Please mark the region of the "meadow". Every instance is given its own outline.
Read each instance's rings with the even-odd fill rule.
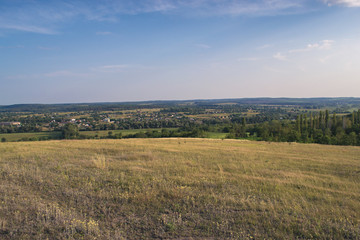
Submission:
[[[14,133],[0,134],[0,139],[5,138],[7,142],[26,141],[31,141],[44,139],[45,140],[57,139],[61,139],[61,135],[62,135],[60,131],[49,131],[47,132],[40,132],[18,133]],[[121,133],[125,138],[125,136],[148,131],[160,131],[163,129],[154,129],[148,128],[150,129],[141,129],[119,130],[110,130],[88,131],[80,131],[80,135],[88,137],[97,138],[107,137],[110,131],[114,135]],[[210,137],[213,138],[225,137],[226,134],[211,133]],[[177,128],[163,128],[170,131],[173,130],[177,130]]]
[[[0,143],[0,239],[159,239],[163,238],[178,239],[360,239],[360,147],[288,143],[274,143],[239,140],[163,138],[159,139],[81,140],[68,140],[29,142],[12,142]]]

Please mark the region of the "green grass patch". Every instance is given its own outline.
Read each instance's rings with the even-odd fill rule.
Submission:
[[[112,132],[113,135],[121,133],[124,136],[135,134],[141,132],[153,131],[157,131],[161,132],[162,129],[156,128],[158,129],[139,129],[121,130],[110,130],[92,131],[80,131],[81,136],[82,135],[94,137],[96,136],[100,137],[104,137],[109,135],[109,132]],[[165,128],[170,131],[174,131],[178,130],[178,128]]]
[[[36,140],[45,139],[43,140],[50,139],[60,139],[61,137],[61,132],[36,132],[32,133],[16,133],[4,134],[0,134],[0,139],[5,138],[8,142]],[[113,132],[113,135],[118,134],[121,132],[123,136],[125,136],[135,134],[140,132],[155,131],[160,131],[163,129],[133,129],[129,130],[112,130],[90,131],[80,131],[80,135],[82,135],[90,137],[99,137],[99,138],[108,136],[109,132]],[[165,128],[170,131],[174,131],[178,130],[178,128]]]
[[[212,132],[207,132],[206,135],[207,138],[218,139],[222,139],[226,138],[226,137],[228,133]]]
[[[0,139],[5,138],[7,142],[8,141],[10,142],[19,141],[23,141],[34,140],[45,139],[43,140],[50,139],[59,139],[61,136],[61,132],[37,132],[31,133],[16,133],[4,134],[0,134]]]

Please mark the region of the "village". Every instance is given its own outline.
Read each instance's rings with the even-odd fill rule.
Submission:
[[[138,129],[172,127],[180,127],[187,123],[196,123],[201,124],[204,119],[212,119],[218,121],[225,121],[229,119],[229,115],[220,110],[214,111],[208,111],[200,114],[195,113],[171,111],[162,109],[146,109],[139,110],[126,111],[104,112],[96,112],[92,111],[61,113],[58,112],[45,114],[14,114],[11,116],[2,116],[0,112],[0,133],[27,132],[59,131],[67,124],[73,124],[77,126],[80,131],[117,130],[126,129]]]

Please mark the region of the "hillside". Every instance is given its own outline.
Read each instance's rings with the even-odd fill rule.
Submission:
[[[78,103],[56,104],[19,104],[0,106],[0,112],[32,112],[36,113],[55,112],[87,111],[112,111],[116,110],[139,109],[157,108],[186,106],[197,107],[213,107],[219,105],[228,103],[242,105],[276,105],[281,106],[288,105],[292,106],[297,105],[301,106],[332,107],[347,106],[349,105],[360,106],[360,98],[350,97],[340,97],[338,98],[246,98],[224,99],[204,99],[182,100],[145,101],[131,102],[114,102],[92,103]]]
[[[194,139],[123,139],[119,140],[88,140],[0,143],[0,239],[44,239],[48,238],[103,239],[134,239],[165,238],[188,239],[208,238],[261,239],[267,238],[282,239],[296,238],[305,239],[317,238],[348,239],[358,239],[360,235],[360,147],[350,147],[309,144],[256,142],[233,140]]]

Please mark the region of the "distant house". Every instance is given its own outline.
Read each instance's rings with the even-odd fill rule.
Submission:
[[[102,122],[110,123],[111,122],[110,118],[106,118],[102,120],[104,121]]]
[[[0,126],[19,126],[22,124],[19,122],[0,122]]]

